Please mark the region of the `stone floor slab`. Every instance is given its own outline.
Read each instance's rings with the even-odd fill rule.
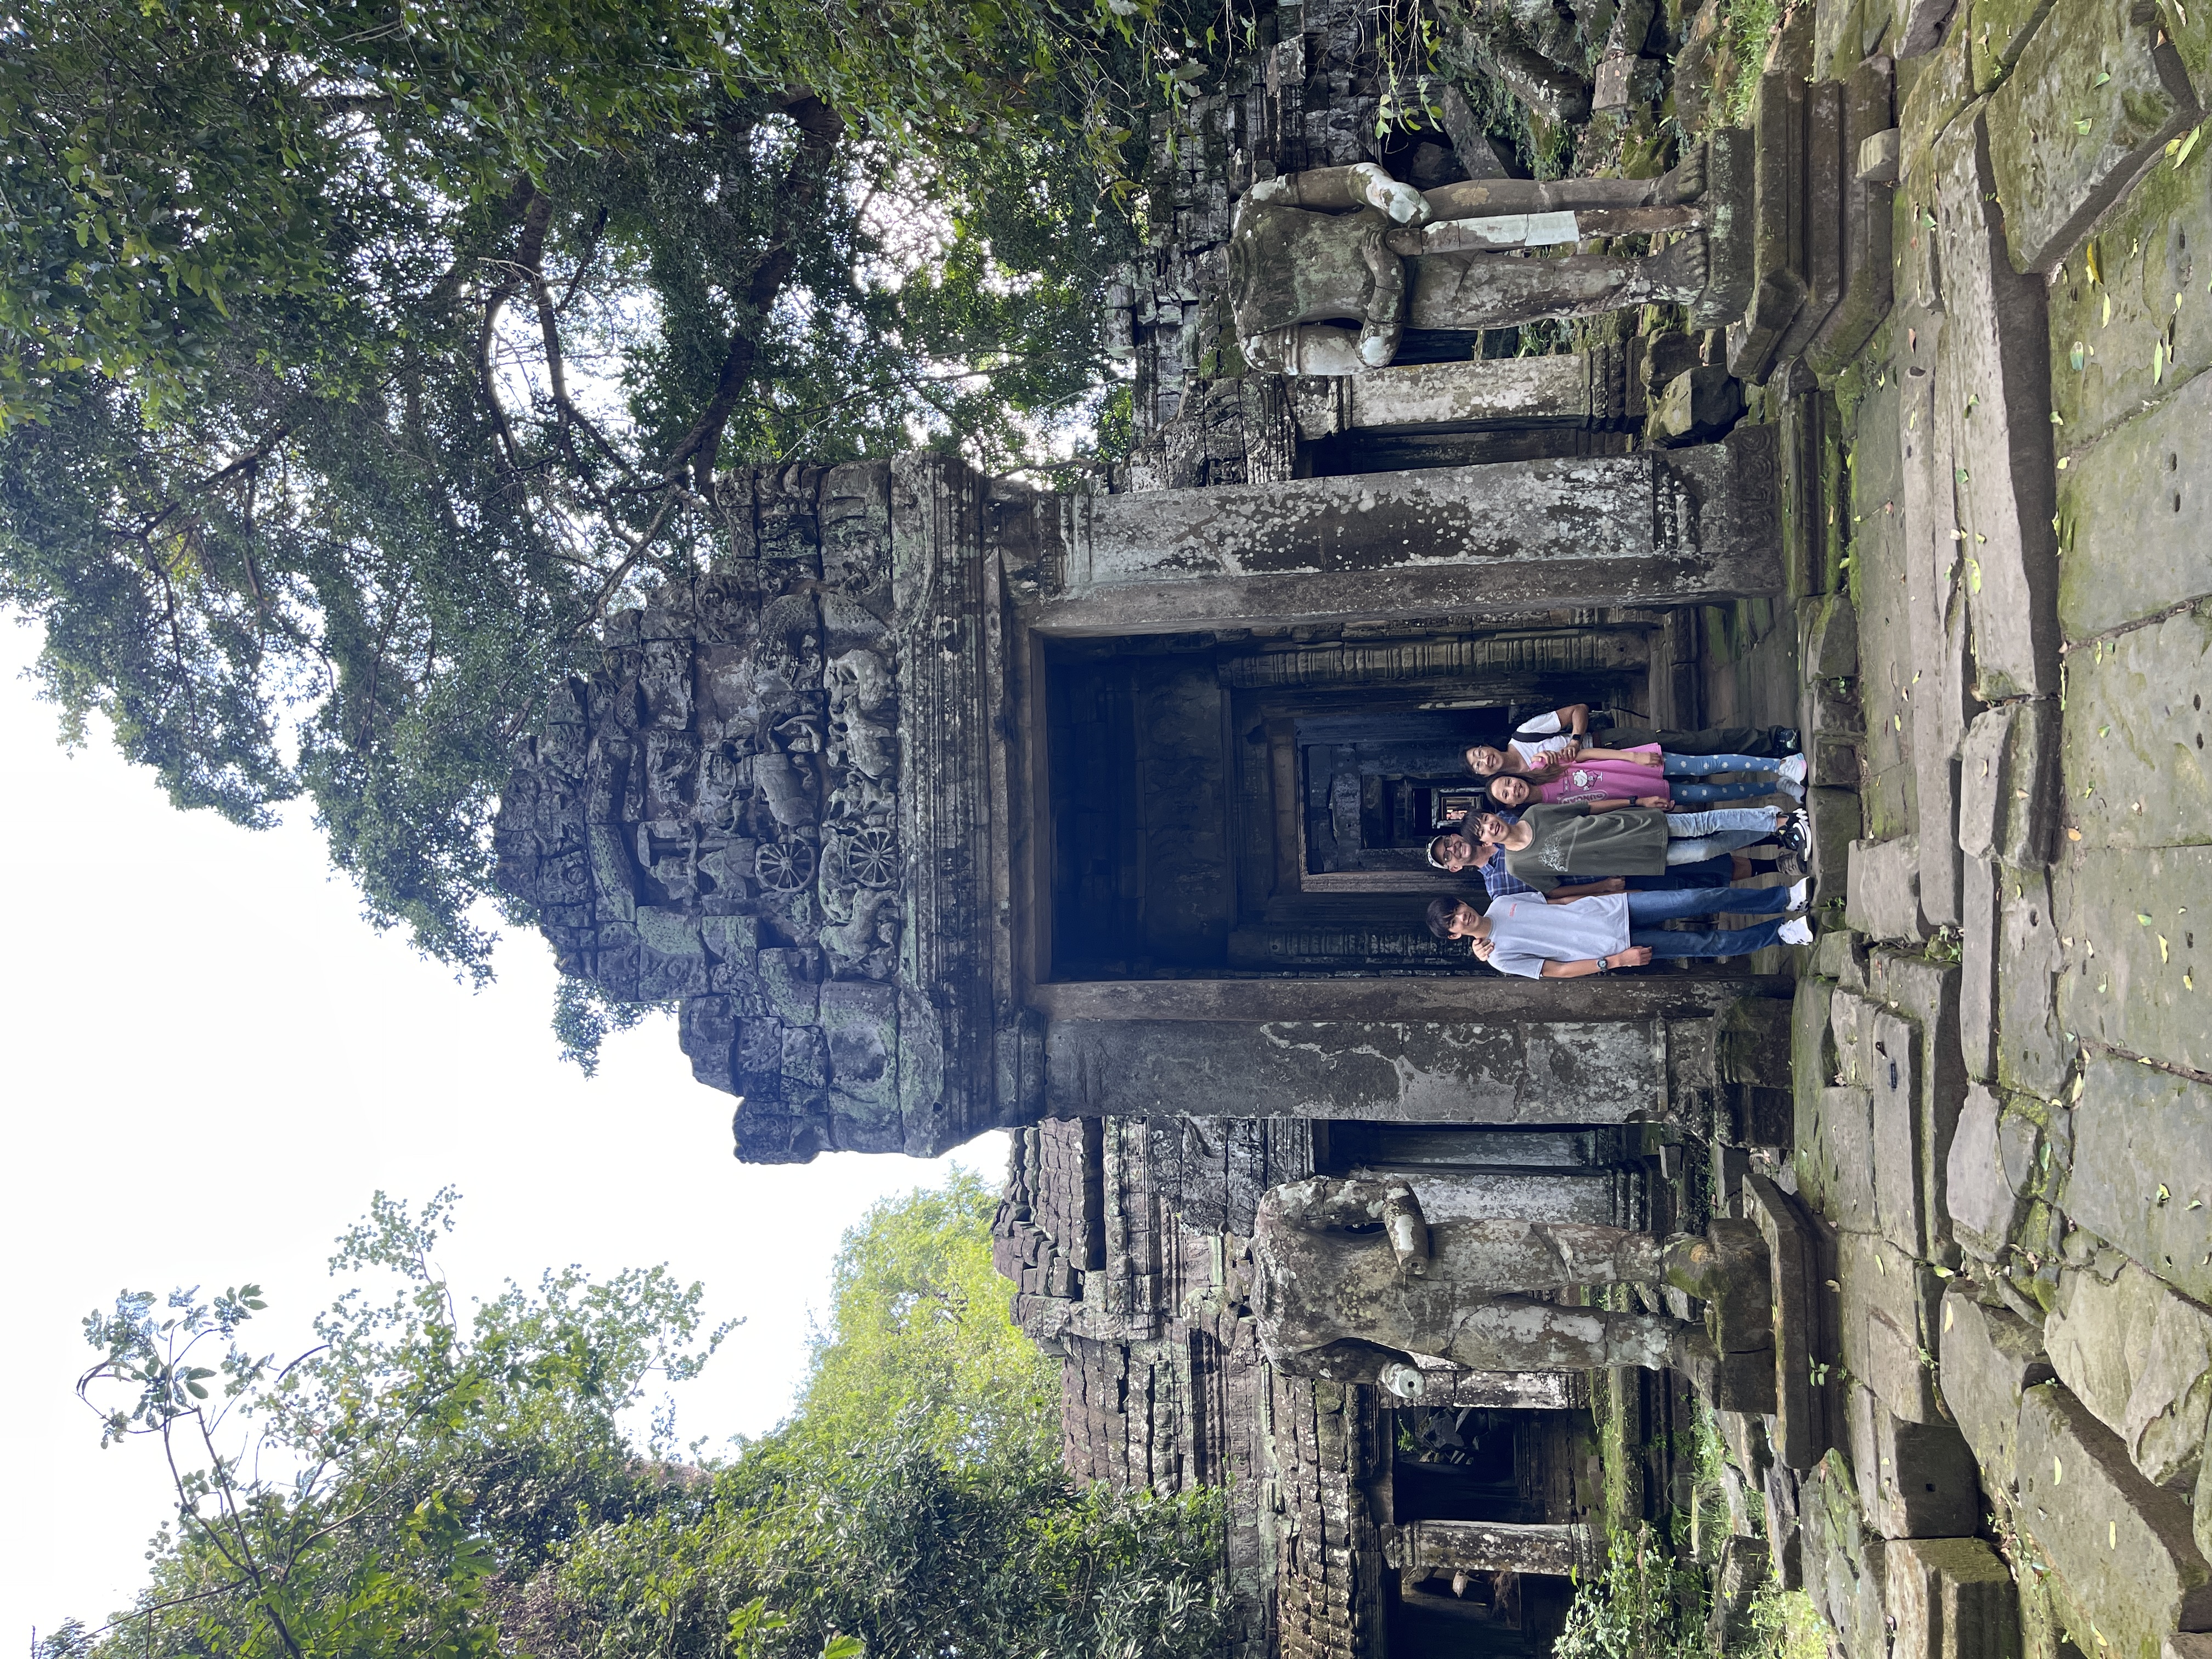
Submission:
[[[2063,737],[2067,818],[2086,845],[2129,848],[2188,845],[2212,841],[2212,710],[2205,707],[2212,684],[2212,608],[2205,605],[2068,653],[2069,696]]]
[[[2019,270],[2047,276],[2161,155],[2165,144],[2198,118],[2197,101],[2180,58],[2166,38],[2156,9],[2133,0],[2068,0],[2051,11],[1989,100],[1986,111],[1997,188],[2002,194],[2013,262]]]
[[[1869,954],[1869,994],[1913,1022],[1920,1036],[1919,1061],[1921,1127],[1917,1143],[1929,1255],[1946,1266],[1955,1266],[1955,1248],[1949,1237],[1944,1164],[1967,1086],[1960,1047],[1960,968],[1918,955],[1885,947]]]
[[[2125,422],[2087,450],[2073,455],[2057,485],[2062,544],[2058,604],[2063,631],[2069,640],[2080,641],[2165,611],[2178,600],[2212,592],[2212,376],[2198,374],[2153,409]]]
[[[1877,1232],[1870,1092],[1863,1087],[1832,1086],[1815,1091],[1813,1115],[1801,1121],[1793,1154],[1801,1195],[1841,1231]]]
[[[1988,860],[1970,857],[1963,860],[1963,884],[1960,1015],[1962,1061],[1968,1077],[1988,1083],[1996,1079],[1996,999],[1999,932],[1996,869]]]
[[[1924,939],[1929,931],[1919,905],[1919,854],[1917,836],[1908,835],[1881,842],[1855,841],[1850,848],[1848,883],[1847,920],[1852,929],[1884,941],[1916,941]]]
[[[2157,1486],[2194,1487],[2201,1465],[2208,1427],[2212,1427],[2212,1312],[2185,1297],[2138,1265],[2120,1257],[2116,1272],[2069,1268],[2061,1274],[2057,1304],[2046,1324],[2046,1346],[2058,1378],[2107,1427],[2119,1436],[2140,1473]]]
[[[2053,879],[2065,967],[2060,983],[2060,1028],[2094,1045],[2105,1045],[2197,1073],[2212,1072],[2212,928],[2199,926],[2212,920],[2212,847],[2177,847],[2126,851],[2078,848]]]
[[[1929,1267],[1878,1237],[1842,1232],[1836,1238],[1839,1353],[1845,1370],[1873,1388],[1893,1413],[1911,1421],[1941,1420],[1934,1403],[1933,1383],[1921,1354],[1933,1358],[1942,1282]]]
[[[2061,1384],[2054,1381],[2027,1390],[2020,1415],[2017,1524],[2057,1573],[2074,1641],[2131,1658],[2157,1653],[2165,1636],[2174,1630],[2212,1628],[2212,1571],[2191,1536],[2191,1511],[2180,1495],[2148,1482],[2128,1457],[2124,1444]]]
[[[1998,975],[1997,1076],[2005,1088],[2054,1100],[2069,1079],[2075,1045],[2066,1037],[2057,1020],[2056,981],[2063,967],[2063,954],[2051,905],[2048,878],[2043,871],[1999,867],[1995,873],[2001,927]]]
[[[2049,410],[2047,319],[2042,281],[2017,274],[2006,248],[1986,121],[1978,118],[1955,123],[1938,143],[1933,165],[1946,313],[1944,366],[1960,397],[1938,415],[1953,422],[1962,554],[1972,619],[1978,694],[1984,702],[2051,694],[2057,690],[2055,474]]]
[[[2099,258],[2093,277],[2086,253],[2065,263],[2057,283],[2048,290],[2052,409],[2064,422],[2054,433],[2071,466],[2083,465],[2082,449],[2177,394],[2212,362],[2212,295],[2206,294],[2204,251],[2212,248],[2212,168],[2202,142],[2182,170],[2157,167],[2091,240]],[[2154,573],[2116,599],[2117,605],[2156,585]],[[2191,18],[2203,19],[2203,9],[2190,4]]]
[[[2018,1419],[2025,1390],[2051,1379],[2055,1374],[2044,1349],[2041,1331],[2008,1311],[1981,1304],[1966,1286],[1954,1282],[1947,1291],[1942,1304],[1939,1355],[1943,1400],[1975,1455],[1986,1488],[1994,1498],[2010,1503],[2016,1474]]]
[[[1916,1257],[1928,1253],[1919,1167],[1928,1151],[1922,1143],[1918,1033],[1901,1017],[1882,1010],[1877,1015],[1871,1031],[1871,1052],[1863,1056],[1860,1073],[1869,1093],[1874,1164],[1874,1193],[1879,1231],[1901,1251]]]
[[[2074,1146],[2062,1204],[2076,1223],[2107,1240],[2200,1303],[2212,1304],[2212,1085],[2106,1055],[2094,1055],[2087,1064],[2080,1097],[2070,1114]]]
[[[1969,1252],[1988,1261],[1999,1257],[2021,1219],[2025,1197],[2015,1188],[2006,1167],[2000,1136],[2001,1107],[1996,1096],[1978,1084],[1969,1091],[1947,1160],[1947,1188],[1954,1235]]]

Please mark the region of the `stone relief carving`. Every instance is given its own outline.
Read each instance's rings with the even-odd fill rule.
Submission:
[[[620,1001],[678,1000],[680,1039],[700,1080],[743,1097],[734,1125],[741,1158],[775,1162],[835,1149],[934,1151],[983,1126],[945,1110],[943,1049],[959,1035],[966,990],[920,981],[902,960],[915,926],[908,866],[919,842],[967,847],[974,838],[958,791],[910,799],[901,781],[903,641],[893,605],[892,468],[866,465],[741,471],[727,489],[742,501],[727,551],[706,574],[663,585],[641,607],[609,618],[601,669],[554,691],[543,735],[523,744],[495,830],[502,886],[537,907],[562,967]],[[938,754],[955,757],[988,726],[934,710]],[[937,927],[971,921],[972,896],[936,881]],[[936,548],[929,567],[940,586],[966,579]],[[950,486],[923,462],[922,507]],[[927,649],[945,650],[944,631],[924,620]]]

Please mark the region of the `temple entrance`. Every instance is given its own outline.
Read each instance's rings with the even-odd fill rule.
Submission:
[[[1455,973],[1486,971],[1425,933],[1420,913],[1438,892],[1483,898],[1480,880],[1446,876],[1427,866],[1423,845],[1474,793],[1459,757],[1468,744],[1501,739],[1519,717],[1571,699],[1641,704],[1650,624],[1560,615],[1560,626],[1478,633],[1443,627],[1354,630],[1310,639],[1200,634],[1049,641],[1044,652],[1049,817],[1037,840],[1050,861],[1051,978],[1065,980],[1172,978],[1345,969]]]
[[[1498,1522],[1520,1528],[1567,1521],[1574,1515],[1573,1461],[1578,1440],[1577,1413],[1443,1407],[1401,1408],[1385,1414],[1392,1448],[1392,1521],[1401,1528],[1424,1522]],[[1390,1651],[1445,1656],[1534,1654],[1548,1652],[1571,1595],[1571,1583],[1559,1575],[1517,1570],[1510,1565],[1446,1565],[1407,1566],[1398,1574],[1390,1613]]]

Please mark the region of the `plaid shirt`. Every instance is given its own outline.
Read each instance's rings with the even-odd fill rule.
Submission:
[[[1492,901],[1522,895],[1534,895],[1537,891],[1510,874],[1506,868],[1504,851],[1493,851],[1489,860],[1479,868]]]
[[[1507,871],[1504,849],[1494,849],[1488,860],[1477,867],[1492,901],[1518,896],[1536,894],[1537,890],[1513,876]],[[1497,815],[1508,825],[1518,820],[1519,811],[1500,811]]]

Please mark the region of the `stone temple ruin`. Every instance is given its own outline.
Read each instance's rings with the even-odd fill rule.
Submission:
[[[672,1003],[697,1079],[734,1097],[737,1155],[775,1163],[839,1149],[933,1156],[996,1127],[1014,1143],[996,1240],[1021,1327],[1061,1358],[1068,1468],[1117,1484],[1223,1488],[1241,1656],[1541,1653],[1613,1541],[1639,1535],[1707,1570],[1715,1644],[1741,1647],[1762,1583],[1806,1593],[1849,1659],[2212,1659],[2212,1069],[2190,909],[2212,916],[2204,748],[2212,325],[2202,101],[2212,89],[2212,10],[2166,0],[1804,0],[1749,62],[1717,1],[1484,8],[1437,0],[1413,130],[1376,118],[1407,98],[1374,7],[1306,0],[1273,8],[1227,76],[1154,133],[1152,241],[1108,294],[1107,339],[1130,366],[1138,444],[1094,494],[1045,494],[945,459],[740,469],[720,482],[729,536],[711,566],[611,619],[599,672],[558,688],[501,803],[500,866],[572,973],[616,1000]],[[1502,977],[1422,926],[1431,897],[1486,898],[1422,850],[1472,792],[1460,751],[1571,701],[1656,728],[1791,726],[1808,755],[1818,944],[1560,981]]]

